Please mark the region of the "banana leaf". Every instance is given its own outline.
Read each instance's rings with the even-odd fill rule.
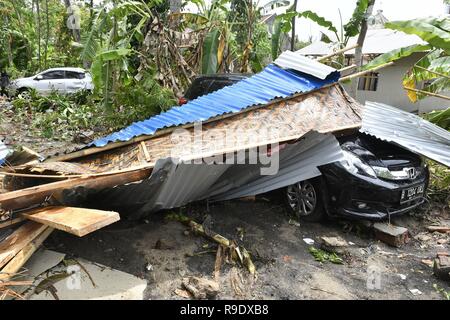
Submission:
[[[202,58],[202,74],[213,74],[217,72],[218,68],[218,58],[219,38],[220,34],[218,29],[214,29],[206,35],[203,45]]]
[[[399,21],[387,22],[385,25],[386,28],[397,30],[404,32],[408,34],[414,34],[418,36],[428,43],[436,48],[444,49],[449,55],[450,51],[450,18],[445,17],[443,18],[432,18],[418,19],[403,21]]]
[[[390,51],[379,56],[367,64],[363,66],[363,70],[371,69],[389,62],[398,60],[405,57],[409,56],[416,52],[422,52],[431,48],[427,45],[412,45],[410,46],[404,47]]]
[[[368,7],[369,3],[369,0],[358,0],[357,3],[351,18],[343,27],[345,31],[345,36],[348,38],[355,36],[360,32],[361,24]]]

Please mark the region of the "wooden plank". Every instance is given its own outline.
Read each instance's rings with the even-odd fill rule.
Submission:
[[[44,207],[21,214],[26,217],[26,218],[75,235],[81,237],[108,225],[120,220],[120,215],[116,212],[90,209],[73,207]]]
[[[16,256],[9,261],[0,272],[0,282],[8,279],[18,272],[28,260],[41,245],[54,229],[50,227],[48,227],[32,241],[25,246],[22,250],[18,252]]]
[[[450,227],[448,226],[428,226],[427,229],[428,231],[433,232],[437,231],[438,232],[445,233],[450,232]]]
[[[9,219],[5,221],[1,222],[0,223],[0,229],[7,227],[8,227],[15,224],[25,220],[25,218],[21,217],[17,217],[19,218]]]
[[[63,200],[62,191],[76,187],[83,187],[89,189],[100,190],[106,188],[142,180],[148,177],[151,173],[151,169],[137,169],[134,171],[129,171],[108,175],[70,179],[46,184],[0,194],[0,201],[2,209],[7,210],[12,210],[24,208],[42,203],[49,196],[61,202]]]
[[[150,162],[151,160],[151,158],[145,142],[146,141],[141,141],[140,144],[142,148],[142,150],[144,154],[144,156],[147,162]]]
[[[30,242],[34,239],[47,228],[47,226],[34,222],[28,222],[21,226],[5,239],[0,243],[0,268],[2,267],[9,261],[21,250]]]

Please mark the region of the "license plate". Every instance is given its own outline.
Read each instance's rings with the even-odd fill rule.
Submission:
[[[408,189],[403,189],[401,195],[400,203],[402,203],[410,201],[420,197],[423,196],[424,190],[424,186],[423,184],[418,186],[407,188]]]

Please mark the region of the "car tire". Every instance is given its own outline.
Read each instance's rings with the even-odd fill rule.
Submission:
[[[320,178],[315,178],[296,183],[285,188],[284,196],[286,205],[288,212],[300,220],[313,222],[317,222],[323,219],[325,214],[323,199],[323,194],[321,188],[321,183]]]
[[[28,88],[21,88],[17,90],[17,96],[20,95],[21,95],[25,98],[30,95],[30,89]]]

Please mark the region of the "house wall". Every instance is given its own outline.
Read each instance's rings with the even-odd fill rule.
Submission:
[[[377,90],[375,91],[370,91],[358,90],[357,95],[357,100],[362,103],[366,101],[372,101],[384,103],[400,108],[406,111],[422,113],[440,109],[445,109],[450,107],[450,100],[445,100],[440,98],[428,97],[415,103],[410,102],[403,87],[402,80],[404,75],[411,66],[422,57],[425,53],[416,53],[412,55],[395,62],[393,66],[386,67],[378,71],[379,75]],[[450,91],[441,94],[448,96],[450,96]],[[349,85],[345,85],[347,91]]]

